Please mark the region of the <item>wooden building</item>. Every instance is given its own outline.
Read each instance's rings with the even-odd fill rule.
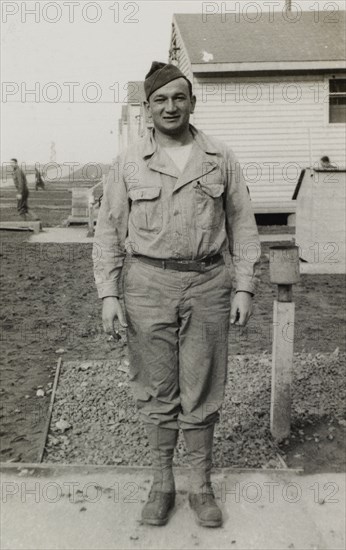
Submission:
[[[121,117],[119,120],[119,132],[118,136],[119,152],[121,152],[136,139],[143,137],[149,127],[151,126],[146,114],[144,106],[145,97],[144,88],[144,83],[141,81],[132,81],[127,84],[127,89],[125,98],[126,102],[122,107]]]
[[[209,15],[195,14],[176,14],[173,18],[169,61],[177,65],[192,82],[197,103],[192,122],[196,127],[228,143],[237,154],[248,182],[256,213],[294,212],[296,203],[291,198],[303,168],[317,166],[321,157],[326,155],[339,167],[345,167],[346,128],[345,12],[336,12],[334,18],[326,13],[303,12],[289,17],[281,12],[249,14],[245,17],[238,14]]]
[[[345,238],[346,216],[346,170],[331,169],[326,170],[322,169],[309,169],[303,170],[293,196],[297,203],[296,214],[296,230],[295,240],[300,249],[300,257],[303,261],[300,268],[302,273],[346,273],[346,247]]]

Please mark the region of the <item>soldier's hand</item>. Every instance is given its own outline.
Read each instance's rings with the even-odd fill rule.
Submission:
[[[103,326],[105,333],[115,337],[115,332],[114,323],[117,318],[122,327],[127,327],[125,316],[120,303],[119,299],[115,297],[107,297],[103,299],[102,316]]]
[[[250,293],[241,291],[236,293],[233,299],[231,307],[231,324],[234,325],[245,326],[247,323],[252,313],[252,296]]]
[[[22,199],[22,195],[20,194],[16,194],[16,196],[17,200],[21,200]]]

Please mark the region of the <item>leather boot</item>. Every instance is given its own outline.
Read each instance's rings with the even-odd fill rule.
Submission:
[[[183,430],[184,437],[187,449],[189,463],[191,468],[189,502],[197,517],[198,523],[205,527],[220,527],[222,524],[222,513],[215,500],[210,478],[212,465],[212,453],[214,429],[214,424],[201,429],[193,429]]]
[[[147,502],[143,508],[142,513],[142,522],[148,524],[158,526],[165,525],[168,520],[170,510],[174,507],[175,499],[175,485],[172,468],[173,457],[178,435],[178,430],[170,429],[154,425],[148,424],[145,426],[151,451],[152,460],[152,464],[154,471],[154,478]]]

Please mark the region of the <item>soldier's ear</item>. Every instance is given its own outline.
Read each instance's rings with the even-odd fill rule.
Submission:
[[[152,114],[149,101],[144,101],[145,110],[148,118],[150,121],[152,118]]]
[[[195,109],[196,103],[197,100],[195,95],[192,95],[191,98],[191,103],[190,114],[193,114]]]

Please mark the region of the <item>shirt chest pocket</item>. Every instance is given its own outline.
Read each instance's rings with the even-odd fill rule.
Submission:
[[[194,183],[197,214],[196,219],[197,226],[203,229],[211,229],[220,226],[223,222],[223,197],[224,187],[222,183],[205,183],[202,181],[198,181]]]
[[[131,201],[130,222],[138,231],[159,232],[161,231],[163,222],[163,212],[160,187],[140,187],[142,188],[130,189],[129,192],[129,197]]]

